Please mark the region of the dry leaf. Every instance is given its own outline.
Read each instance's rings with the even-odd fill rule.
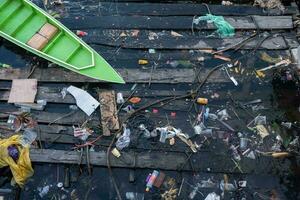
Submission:
[[[175,37],[182,37],[184,36],[174,31],[171,31],[171,35]]]
[[[140,31],[138,30],[133,30],[131,33],[132,38],[133,37],[137,37]]]
[[[230,58],[223,56],[215,54],[214,57],[214,58],[219,59],[230,62],[232,60]]]

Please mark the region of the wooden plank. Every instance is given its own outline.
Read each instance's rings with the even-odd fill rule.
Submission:
[[[71,95],[66,95],[64,99],[63,99],[61,94],[60,91],[61,91],[63,87],[56,86],[58,87],[55,88],[41,86],[43,87],[38,87],[38,91],[36,99],[39,100],[44,99],[42,100],[47,100],[48,103],[58,103],[71,104],[75,104],[76,102],[74,98],[73,99]],[[147,90],[146,92],[142,91],[136,91],[134,94],[143,98],[154,97],[165,97],[179,95],[183,95],[187,93],[186,91],[182,91],[164,90]],[[0,92],[0,101],[7,101],[10,93],[10,88],[6,88],[6,90]],[[124,97],[127,97],[133,92],[128,89],[129,90],[122,89],[117,91],[122,93]]]
[[[175,30],[191,30],[192,20],[193,22],[193,17],[183,16],[158,17],[156,16],[105,16],[97,17],[93,17],[71,18],[62,18],[61,22],[69,28],[77,30],[80,29],[93,29],[97,28],[108,29],[162,29],[166,30],[168,29]],[[261,30],[275,30],[292,29],[293,27],[292,16],[253,16]],[[225,17],[225,20],[229,22],[235,29],[246,30],[256,29],[255,23],[253,21],[250,16],[245,17]],[[202,22],[198,25],[193,26],[195,30],[199,29],[204,30],[215,30],[216,28],[213,24],[204,22]]]
[[[120,127],[117,113],[116,100],[116,96],[115,91],[111,90],[103,90],[99,92],[100,111],[101,113],[101,120],[103,135],[108,136],[110,136],[112,131],[118,130]]]
[[[181,168],[185,171],[192,171],[190,165],[186,163],[186,156],[184,153],[164,152],[155,151],[147,152],[129,152],[122,151],[122,156],[118,158],[111,156],[111,167],[132,168],[139,168],[171,170],[177,170]],[[221,156],[215,155],[209,152],[201,152],[193,155],[191,160],[196,171],[204,172],[211,171],[215,173],[229,173],[240,172],[236,168],[230,157],[225,155]],[[52,163],[75,164],[79,163],[80,156],[80,152],[44,149],[30,149],[30,157],[32,162],[45,163]],[[245,158],[240,163],[244,173],[260,173],[265,174],[270,173],[273,167],[277,165],[280,166],[279,162],[269,157],[262,157],[259,159],[253,160]],[[98,152],[90,152],[90,164],[97,166],[107,166],[107,153],[103,150]],[[82,164],[86,164],[85,155],[82,159]]]
[[[191,61],[198,61],[200,57],[207,58],[207,54],[204,53],[199,50],[195,50],[192,52],[188,50],[155,50],[155,54],[149,53],[149,49],[125,49],[123,48],[117,49],[114,47],[95,45],[91,44],[92,48],[95,50],[114,66],[118,67],[119,68],[123,68],[117,64],[120,62],[123,62],[129,60],[136,63],[138,59],[145,58],[145,59],[158,61],[161,60],[178,60],[187,59]],[[97,34],[102,34],[104,35],[108,32],[101,31],[97,31],[95,35],[90,34],[92,35],[90,36],[97,36]],[[117,37],[122,33],[118,32],[118,36]],[[129,66],[128,62],[125,66]],[[125,62],[122,66],[124,66]],[[160,58],[159,60],[157,59]]]
[[[84,39],[87,43],[95,45],[104,45],[118,47],[134,49],[169,49],[188,50],[211,49],[218,49],[226,47],[230,47],[246,39],[248,37],[243,37],[225,38],[221,39],[217,38],[207,38],[190,36],[186,37],[174,37],[169,34],[163,33],[167,35],[160,36],[154,39],[150,39],[146,36],[136,37],[124,37],[117,39],[111,37],[106,35],[98,36],[89,36]],[[259,49],[278,50],[287,49],[291,46],[287,46],[285,39],[281,35],[277,35],[277,36],[266,39],[259,47]],[[240,49],[251,49],[255,48],[262,38],[256,38],[244,44]],[[299,44],[295,38],[295,44],[289,44],[295,47]]]
[[[204,15],[208,13],[207,7],[201,4],[183,3],[137,3],[103,2],[93,2],[89,1],[73,2],[71,3],[64,3],[65,12],[63,13],[66,15],[81,16],[98,15],[102,16],[109,15],[129,15],[152,16],[185,16]],[[278,9],[266,10],[261,8],[248,5],[237,5],[231,6],[213,5],[209,5],[209,9],[214,15],[231,16],[263,15],[289,15],[296,14],[297,11],[295,7],[287,6],[283,12]],[[86,8],[83,11],[82,7]],[[61,9],[60,7],[56,9]]]
[[[80,125],[88,119],[92,120],[88,124],[95,126],[100,126],[99,116],[96,112],[92,117],[88,117],[83,111],[79,110],[75,110],[75,111],[68,109],[68,105],[63,106],[59,106],[59,111],[54,112],[52,111],[30,111],[35,118],[38,123],[45,124],[49,124],[72,125]],[[178,100],[178,101],[170,103],[164,106],[164,110],[171,110],[175,111],[178,109],[185,110],[189,108],[189,102],[182,100]],[[3,114],[1,118],[8,118],[10,112],[11,113],[17,112],[20,110],[14,106],[7,106],[7,104],[0,104],[5,108],[0,107],[2,112],[6,112],[7,114]],[[142,103],[134,107],[138,108],[153,101],[153,97],[148,99],[143,99]],[[126,113],[122,111],[118,117],[122,120],[126,115]],[[164,113],[162,116],[156,115],[155,117],[158,119],[165,119]],[[161,105],[157,105],[157,107],[161,107]]]
[[[151,69],[146,70],[132,69],[116,69],[127,83],[148,83],[151,76],[151,83],[173,83],[171,84],[179,83],[193,83],[195,79],[197,71],[193,69],[156,69],[151,75]],[[86,77],[62,68],[36,68],[34,72],[31,77],[32,78],[38,79],[39,82],[60,82],[79,83],[84,83],[88,82],[95,83],[103,83],[102,81]],[[17,79],[25,76],[27,70],[17,69],[6,69],[2,68],[4,69],[0,69],[0,80],[8,80]],[[228,79],[224,77],[220,71],[217,71],[210,77],[209,82],[214,82],[218,83],[223,82],[228,82]],[[202,80],[209,70],[205,69],[200,75],[200,79]]]
[[[62,98],[62,94],[59,92],[64,88],[59,88],[61,90],[58,90],[58,88],[43,87],[38,87],[37,92],[36,100],[47,100],[48,103],[60,103],[75,104],[76,102],[74,98],[73,99],[71,95],[66,95],[64,99]],[[8,100],[8,96],[10,92],[8,87],[7,91],[4,91],[0,92],[0,100],[2,101],[6,101]]]

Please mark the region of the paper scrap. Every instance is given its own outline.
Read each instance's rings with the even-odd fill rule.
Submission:
[[[89,116],[93,113],[100,104],[97,100],[92,97],[89,93],[79,88],[72,86],[71,86],[67,88],[67,91],[76,99],[76,103],[78,107],[82,110]]]

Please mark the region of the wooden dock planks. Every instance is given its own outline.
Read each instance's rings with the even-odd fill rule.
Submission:
[[[158,16],[185,16],[204,15],[208,13],[207,7],[203,4],[190,2],[189,3],[179,2],[175,3],[161,2],[158,3],[154,2],[142,2],[138,3],[134,2],[105,2],[87,1],[89,2],[81,1],[72,1],[72,4],[64,3],[65,13],[68,15],[76,16],[87,15],[97,15],[101,16],[114,15],[123,15]],[[250,5],[226,6],[219,5],[215,4],[216,5],[209,5],[209,9],[214,15],[231,16],[236,16],[259,15],[266,16],[270,15],[274,16],[281,15],[291,15],[297,13],[297,8],[290,6],[286,6],[284,12],[277,9],[266,10],[259,7],[255,7]],[[86,8],[83,11],[82,7]]]
[[[185,153],[165,152],[156,151],[146,152],[148,151],[140,152],[124,152],[123,150],[121,158],[117,158],[112,155],[110,157],[112,167],[129,168],[154,169],[191,171],[204,172],[211,171],[215,173],[240,173],[240,171],[236,168],[234,163],[229,156],[213,155],[209,152],[203,152],[195,154],[192,157],[193,169],[187,161],[187,157]],[[76,164],[79,163],[80,156],[80,152],[59,150],[43,149],[30,149],[30,157],[33,162],[44,163]],[[269,157],[263,157],[257,160],[245,159],[240,163],[243,173],[250,173],[254,174],[265,173],[273,168],[280,161],[275,161]],[[90,165],[107,167],[107,153],[104,151],[99,151],[97,152],[90,152]],[[83,156],[82,164],[86,164],[85,156]],[[269,163],[269,165],[259,165],[260,163],[265,162],[264,164]],[[258,165],[253,165],[254,161]]]
[[[172,30],[191,30],[192,28],[193,16],[169,16],[165,17],[151,16],[103,16],[99,17],[95,16],[94,17],[74,18],[62,18],[61,21],[64,25],[71,29],[77,30],[78,29],[144,29],[149,30],[149,29]],[[253,16],[261,30],[279,30],[292,29],[293,25],[292,16]],[[238,17],[225,17],[225,20],[229,22],[235,29],[250,30],[257,29],[253,21],[250,16],[242,17]],[[194,25],[194,29],[205,30],[214,30],[217,28],[212,24],[203,22],[198,25]]]

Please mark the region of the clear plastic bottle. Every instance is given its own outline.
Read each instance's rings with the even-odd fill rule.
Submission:
[[[33,129],[28,128],[26,129],[25,129],[20,141],[21,145],[24,146],[24,147],[32,144],[32,142],[34,142],[37,136],[37,134],[34,130],[33,132]]]

